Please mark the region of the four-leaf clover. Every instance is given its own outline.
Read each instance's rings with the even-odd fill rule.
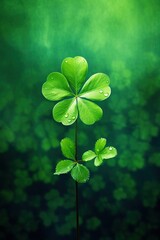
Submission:
[[[108,147],[104,147],[106,146],[106,140],[105,138],[101,138],[97,140],[95,144],[95,148],[94,150],[96,151],[89,150],[84,153],[83,152],[82,159],[84,161],[89,161],[94,159],[94,165],[96,166],[100,166],[103,162],[104,159],[109,159],[115,157],[117,155],[117,151],[116,148],[112,147],[113,146]]]
[[[60,122],[64,125],[70,125],[74,123],[79,116],[82,122],[88,125],[94,124],[97,121],[102,117],[103,113],[102,109],[96,104],[92,101],[100,101],[104,100],[110,96],[111,92],[109,85],[110,81],[108,76],[103,73],[97,73],[93,75],[85,82],[88,66],[87,61],[82,57],[78,56],[73,58],[69,57],[64,59],[62,63],[61,68],[62,73],[56,72],[50,73],[42,87],[42,92],[45,98],[52,101],[60,101],[53,107],[53,117],[55,121]]]

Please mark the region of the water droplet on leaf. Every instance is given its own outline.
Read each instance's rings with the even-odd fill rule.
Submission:
[[[100,90],[99,93],[103,93],[103,90]]]
[[[103,95],[107,97],[107,96],[110,94],[106,93]]]
[[[75,117],[75,116],[73,116],[72,118],[74,121]]]
[[[114,148],[110,147],[109,146],[109,150],[112,150]]]
[[[68,119],[68,122],[71,122],[71,119]]]
[[[68,116],[68,114],[65,114],[65,118],[69,117]]]

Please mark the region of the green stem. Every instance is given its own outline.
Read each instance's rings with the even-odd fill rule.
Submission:
[[[75,161],[78,162],[78,124],[76,119],[75,126]]]
[[[79,201],[78,196],[78,182],[77,181],[75,182],[76,188],[76,240],[80,240],[79,231],[80,230],[79,227],[79,203],[78,199]]]
[[[78,183],[76,180],[75,184],[76,200],[76,240],[80,240],[79,231],[79,203],[78,188]],[[76,119],[75,126],[75,161],[78,162],[78,126],[77,121]]]

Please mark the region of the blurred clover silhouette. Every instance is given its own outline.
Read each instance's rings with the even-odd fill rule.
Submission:
[[[70,57],[66,58],[62,61],[61,69],[62,73],[57,72],[53,72],[48,75],[47,80],[42,87],[42,93],[47,100],[56,101],[62,100],[56,104],[53,109],[53,117],[55,121],[60,122],[64,125],[70,125],[74,123],[79,116],[82,122],[88,125],[92,125],[102,117],[103,113],[102,109],[96,104],[91,101],[102,101],[106,99],[110,96],[111,92],[109,85],[110,81],[108,76],[103,73],[97,73],[93,75],[85,82],[88,66],[87,61],[83,57],[77,56],[73,58]]]

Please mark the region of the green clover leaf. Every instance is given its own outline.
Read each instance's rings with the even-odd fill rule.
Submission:
[[[87,168],[82,164],[77,163],[75,167],[72,169],[71,174],[72,178],[76,181],[80,183],[85,183],[88,179],[89,181],[89,176],[90,176],[88,168]]]
[[[54,174],[54,175],[58,175],[67,173],[72,169],[75,164],[76,163],[71,160],[61,160],[56,166],[56,170]]]
[[[106,99],[110,96],[111,92],[109,85],[110,81],[108,76],[103,73],[97,73],[93,75],[85,82],[88,66],[87,61],[83,57],[77,56],[73,58],[69,57],[64,59],[62,63],[61,68],[62,73],[54,72],[47,77],[47,81],[43,84],[42,89],[42,93],[44,97],[48,100],[55,101],[60,101],[54,106],[53,111],[53,117],[55,121],[60,122],[64,125],[70,125],[74,123],[79,116],[82,122],[88,125],[91,125],[102,118],[103,112],[101,108],[96,104],[91,101],[102,101]]]
[[[82,158],[83,161],[87,161],[94,160],[94,165],[96,166],[100,166],[103,162],[104,159],[109,159],[115,157],[117,155],[117,151],[116,148],[112,147],[113,146],[107,147],[106,146],[106,142],[107,142],[105,138],[101,138],[97,140],[95,144],[95,148],[94,151],[90,150],[87,151],[83,153]]]
[[[62,160],[57,163],[54,175],[58,175],[65,174],[71,171],[71,175],[74,180],[80,183],[84,183],[88,180],[90,175],[89,172],[88,168],[82,165],[84,164],[79,164],[77,160],[76,162],[75,151],[75,145],[73,141],[69,138],[63,138],[60,143],[62,153],[66,158],[70,158],[68,159]]]
[[[73,141],[69,138],[65,138],[63,139],[62,139],[60,143],[61,147],[61,150],[64,156],[73,160],[75,160],[75,145]]]

